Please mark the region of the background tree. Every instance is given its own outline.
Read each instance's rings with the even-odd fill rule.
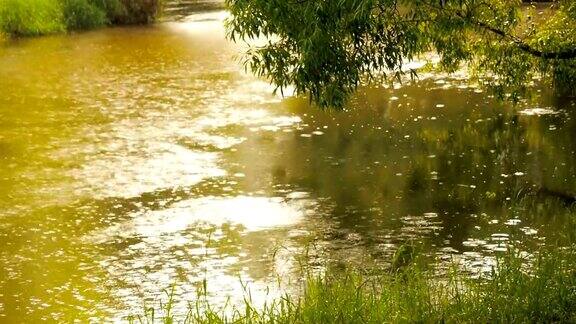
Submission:
[[[545,77],[558,88],[572,90],[576,81],[576,0],[563,0],[550,4],[546,18],[537,17],[519,0],[226,0],[232,16],[228,22],[229,37],[234,40],[267,39],[264,45],[250,47],[246,63],[256,74],[268,78],[280,91],[292,85],[298,94],[308,93],[313,101],[322,106],[342,106],[359,85],[381,80],[400,79],[405,72],[414,75],[415,71],[404,68],[407,62],[434,50],[440,57],[439,67],[451,73],[466,63],[476,72],[492,76],[491,84],[500,96],[508,92],[515,98],[524,91],[526,83],[536,75]]]

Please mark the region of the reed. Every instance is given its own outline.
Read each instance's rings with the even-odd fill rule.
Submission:
[[[456,268],[440,278],[417,261],[399,271],[392,271],[377,275],[367,275],[362,269],[330,272],[324,275],[308,275],[300,295],[288,295],[261,307],[254,305],[249,297],[245,299],[245,305],[224,309],[220,309],[210,304],[206,296],[201,295],[192,304],[189,313],[178,316],[172,313],[173,295],[159,310],[148,309],[143,314],[129,317],[131,323],[359,323],[408,323],[415,322],[426,323],[551,322],[566,323],[576,321],[576,250],[572,248],[552,249],[529,256],[512,251],[500,256],[489,277],[481,279],[473,278]]]

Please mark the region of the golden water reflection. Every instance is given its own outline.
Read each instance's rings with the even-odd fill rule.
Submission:
[[[128,315],[140,312],[142,300],[153,304],[159,302],[158,287],[167,287],[167,283],[178,283],[175,292],[179,298],[176,304],[184,314],[190,302],[197,299],[198,290],[204,279],[209,283],[208,295],[216,302],[222,304],[228,301],[240,302],[244,295],[246,282],[251,282],[250,289],[256,301],[264,301],[278,295],[279,291],[270,290],[266,287],[276,280],[276,276],[290,272],[295,262],[291,255],[301,249],[284,239],[287,234],[293,239],[308,233],[286,230],[302,221],[307,214],[314,213],[314,202],[302,199],[288,200],[278,197],[274,198],[247,196],[229,197],[206,197],[178,202],[165,209],[150,211],[140,210],[129,216],[129,220],[88,234],[82,240],[101,245],[130,242],[129,246],[122,247],[99,261],[99,265],[107,272],[110,280],[115,283],[111,287],[124,287],[114,293],[130,305],[119,315]],[[284,252],[296,248],[290,254],[276,253],[280,249]]]

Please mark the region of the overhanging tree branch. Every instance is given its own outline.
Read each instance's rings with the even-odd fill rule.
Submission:
[[[521,39],[513,35],[509,34],[502,30],[494,27],[486,23],[472,19],[466,17],[460,13],[455,14],[461,18],[480,28],[491,32],[502,37],[510,40],[521,50],[536,57],[547,59],[554,59],[565,60],[576,59],[576,48],[566,50],[557,52],[545,52],[537,49],[531,46],[527,43]]]
[[[470,23],[478,28],[491,32],[511,41],[521,50],[536,57],[544,59],[550,59],[567,60],[576,59],[576,47],[574,48],[556,52],[547,52],[539,50],[530,45],[523,40],[502,30],[481,21],[473,19],[469,16],[465,15],[461,12],[452,10],[452,14],[466,22]],[[440,12],[449,12],[451,11],[443,7],[439,7],[430,3],[425,2],[424,4]],[[491,6],[490,9],[494,9]]]

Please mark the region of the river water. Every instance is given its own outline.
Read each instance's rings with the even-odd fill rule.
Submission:
[[[325,264],[351,264],[383,269],[400,243],[416,242],[440,263],[456,259],[474,273],[489,269],[495,253],[513,245],[527,252],[562,237],[566,222],[563,201],[552,197],[576,192],[575,100],[553,96],[547,89],[534,86],[531,97],[514,106],[496,100],[461,76],[424,75],[418,83],[361,89],[345,111],[319,110],[303,98],[283,98],[271,94],[272,86],[245,73],[239,61],[242,48],[225,40],[222,24],[226,12],[210,11],[147,27],[113,28],[90,32],[14,41],[0,48],[0,322],[17,322],[122,319],[166,299],[165,290],[175,285],[176,311],[182,313],[206,280],[209,298],[216,304],[241,299],[246,285],[256,299],[267,299],[299,282],[298,268],[304,265],[321,270]]]

